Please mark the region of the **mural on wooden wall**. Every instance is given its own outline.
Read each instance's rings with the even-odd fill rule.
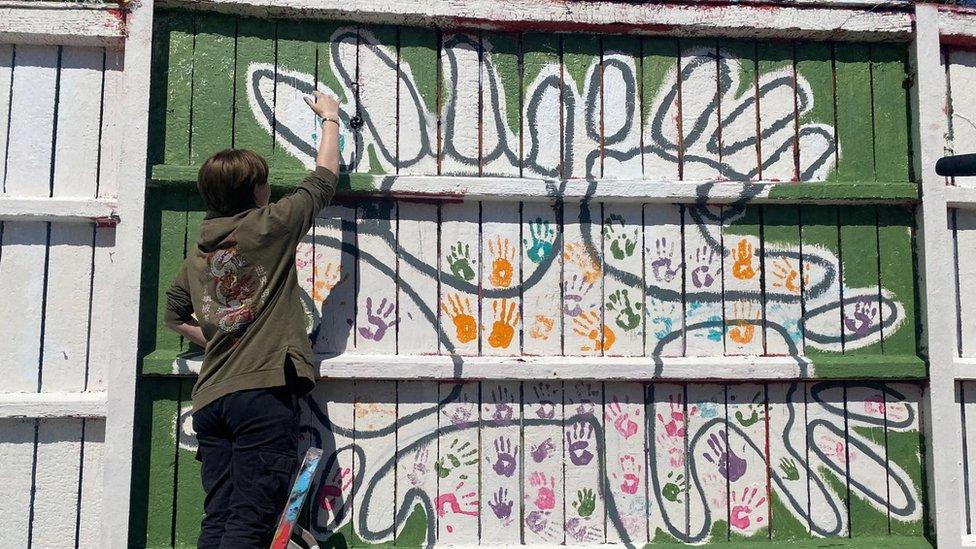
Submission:
[[[498,33],[239,19],[216,15],[162,12],[157,47],[157,119],[166,130],[154,136],[157,174],[194,166],[215,149],[233,145],[258,150],[281,173],[311,164],[318,128],[301,97],[317,87],[341,99],[343,169],[382,192],[399,176],[477,176],[546,181],[550,196],[536,201],[507,190],[504,199],[343,199],[326,209],[295,254],[314,347],[328,368],[345,357],[442,355],[459,375],[482,357],[511,357],[511,381],[333,380],[321,382],[305,410],[305,441],[326,451],[303,521],[320,540],[355,545],[394,541],[398,545],[505,543],[642,543],[922,533],[924,514],[918,384],[890,381],[818,381],[812,378],[910,378],[925,375],[916,348],[912,212],[900,206],[754,204],[757,194],[777,192],[748,185],[730,205],[708,204],[708,192],[723,181],[779,181],[792,187],[908,181],[904,49],[898,46]],[[594,369],[612,357],[645,357],[658,374],[670,358],[740,356],[787,357],[802,382],[708,383],[518,379],[528,357],[592,357]],[[160,456],[178,443],[176,472],[160,466],[147,473],[169,500],[176,522],[159,525],[159,544],[192,541],[199,495],[187,396],[192,380],[167,377],[158,409]],[[147,248],[161,258],[154,277],[163,282],[194,236],[203,211],[198,198],[156,175]],[[177,337],[155,332],[158,281],[148,281],[143,373],[192,374],[194,359]],[[698,204],[666,204],[601,198],[601,183],[613,180],[643,180],[649,187],[679,180],[701,182]],[[590,191],[582,200],[563,193],[569,181],[585,180]]]

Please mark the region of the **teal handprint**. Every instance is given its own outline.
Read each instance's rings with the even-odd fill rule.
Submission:
[[[544,220],[538,216],[534,221],[529,223],[529,227],[530,239],[522,239],[527,249],[526,253],[528,258],[535,263],[540,263],[547,258],[551,256],[555,237],[555,232],[548,221]]]
[[[616,291],[609,296],[609,300],[606,306],[608,311],[614,311],[617,313],[615,321],[617,325],[625,331],[629,331],[639,326],[641,319],[640,312],[643,306],[640,302],[632,303],[629,298],[627,289],[622,289]]]
[[[582,489],[577,492],[577,501],[572,504],[579,516],[585,518],[591,516],[595,510],[596,502],[596,498],[592,489]]]
[[[451,246],[450,251],[447,257],[447,261],[454,276],[465,281],[471,281],[475,278],[475,273],[471,265],[476,262],[470,256],[470,246],[458,241],[455,245]]]
[[[783,457],[780,461],[780,467],[786,480],[792,481],[799,480],[800,476],[794,460],[790,458]]]
[[[626,231],[626,225],[622,217],[618,215],[611,215],[605,220],[604,231],[604,236],[610,243],[610,249],[612,256],[616,259],[621,260],[633,255],[637,244],[636,231]]]

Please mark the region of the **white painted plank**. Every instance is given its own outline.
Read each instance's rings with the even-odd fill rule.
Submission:
[[[603,113],[601,98],[601,66],[599,37],[594,35],[563,35],[562,40],[562,54],[563,60],[562,83],[563,162],[564,170],[562,178],[587,179],[601,177],[601,125]]]
[[[959,339],[961,356],[966,357],[976,356],[976,315],[968,314],[976,305],[976,211],[967,209],[956,209],[951,213],[955,223],[955,249],[956,253],[955,264],[957,271],[956,278],[958,282],[957,295],[959,309],[958,313]]]
[[[355,443],[362,451],[363,461],[357,465],[362,473],[361,480],[354,482],[353,502],[355,531],[360,538],[372,542],[392,541],[394,529],[394,509],[395,499],[389,496],[395,491],[396,437],[395,425],[397,416],[396,381],[356,381],[355,412]]]
[[[479,33],[445,32],[442,37],[441,66],[444,86],[441,90],[442,130],[441,173],[456,175],[480,175],[480,123],[481,119],[480,88],[480,61],[481,45]]]
[[[561,86],[562,82],[562,69],[558,53],[558,38],[538,35],[523,35],[523,45],[525,52],[525,69],[526,79],[522,106],[523,132],[523,174],[527,177],[561,177],[564,173],[561,148],[563,132],[560,117],[551,114],[561,112],[562,106]],[[538,70],[536,76],[528,77],[531,70]]]
[[[801,227],[803,303],[807,315],[803,320],[804,341],[806,347],[837,352],[842,351],[841,338],[843,321],[834,304],[840,303],[841,293],[841,273],[839,259],[832,251],[821,245],[808,243],[804,234],[808,228]],[[821,311],[820,314],[810,315],[811,311]],[[831,245],[835,234],[831,228]]]
[[[398,222],[397,234],[398,256],[398,297],[399,319],[397,334],[397,349],[399,353],[431,354],[437,351],[440,331],[438,327],[439,301],[437,276],[438,224],[438,205],[403,201],[397,204]]]
[[[973,145],[976,141],[976,104],[972,99],[973,90],[976,89],[976,51],[960,50],[951,50],[948,55],[949,87],[951,91],[951,145],[953,154],[973,153]],[[961,186],[971,186],[976,185],[976,177],[961,177],[953,179],[955,184]]]
[[[685,356],[703,356],[724,354],[724,327],[722,299],[723,267],[723,246],[721,232],[723,211],[721,206],[690,206],[685,209],[684,222],[684,260],[686,268],[685,281],[685,323],[686,329]]]
[[[650,512],[648,518],[648,530],[650,539],[656,541],[684,539],[687,533],[687,506],[689,491],[688,463],[686,459],[688,415],[689,411],[685,404],[685,386],[676,384],[655,383],[648,385],[646,419],[651,427],[649,428],[647,472],[648,476],[648,493],[650,500]]]
[[[321,299],[317,302],[312,296],[321,297],[321,292],[316,292],[316,280],[317,270],[315,262],[315,227],[313,226],[309,231],[299,242],[296,247],[295,264],[300,294],[300,298],[306,314],[306,330],[310,333],[317,333],[321,321],[319,304]]]
[[[419,175],[436,174],[438,169],[438,113],[435,105],[429,105],[430,98],[421,95],[421,82],[430,82],[436,75],[424,73],[428,66],[432,67],[437,55],[436,31],[432,29],[424,33],[418,33],[411,36],[401,35],[398,102],[398,127],[402,135],[412,137],[398,140],[398,173]],[[427,58],[430,64],[422,67],[413,66],[406,59],[412,55],[421,55]]]
[[[968,382],[960,382],[960,390],[961,400],[960,404],[964,431],[960,433],[963,465],[963,472],[962,479],[965,484],[963,491],[965,500],[961,503],[966,506],[963,515],[963,520],[966,534],[972,534],[973,526],[976,521],[976,485],[976,383]]]
[[[648,542],[647,530],[649,514],[647,476],[647,445],[645,423],[645,386],[638,382],[606,382],[605,387],[604,427],[606,440],[605,449],[606,477],[607,543],[629,542],[638,545]]]
[[[363,142],[364,148],[363,159],[356,168],[357,172],[384,173],[395,173],[397,164],[397,81],[398,59],[395,43],[381,43],[374,30],[391,41],[396,39],[395,29],[388,28],[376,29],[366,27],[359,30],[358,64],[360,113],[363,119]]]
[[[603,320],[602,240],[601,236],[602,208],[600,204],[573,204],[564,204],[563,245],[562,251],[563,265],[563,317],[564,329],[563,354],[568,355],[591,355],[600,356],[613,347],[617,331],[605,327]]]
[[[341,86],[341,90],[332,90],[316,83],[318,89],[333,93],[336,97],[344,97],[344,101],[340,102],[340,118],[349,122],[355,115],[355,90],[357,72],[359,34],[355,25],[338,27],[330,38],[329,53],[330,68]],[[365,160],[360,149],[361,141],[359,133],[347,123],[340,130],[340,171],[355,171],[358,165]],[[297,110],[304,105],[304,101],[299,101],[294,111],[301,118],[309,115],[308,109]],[[314,132],[319,129],[313,126]]]
[[[555,204],[522,203],[521,285],[522,289],[523,329],[523,354],[549,356],[561,354],[563,327],[562,261],[560,233],[561,228]]]
[[[645,204],[643,213],[644,233],[644,277],[647,288],[646,305],[646,327],[645,354],[651,356],[682,356],[684,352],[684,311],[683,294],[684,266],[682,232],[682,207],[678,205]]]
[[[750,41],[720,41],[718,49],[718,91],[720,99],[719,107],[721,116],[719,132],[720,142],[721,178],[731,180],[759,180],[760,164],[759,151],[757,147],[757,99],[755,75],[755,43]]]
[[[748,538],[762,539],[769,537],[770,513],[769,490],[770,483],[767,464],[767,426],[766,386],[760,383],[727,384],[728,442],[730,451],[744,459],[744,469],[737,479],[730,472],[729,483],[729,536],[737,539]]]
[[[795,76],[793,66],[792,44],[777,44],[766,48],[783,55],[784,59],[775,59],[776,64],[768,68],[760,63],[758,81],[759,90],[758,95],[760,142],[762,166],[761,178],[776,181],[791,181],[797,179],[796,160],[796,129]],[[774,59],[764,59],[768,63],[773,63]]]
[[[644,353],[645,312],[645,301],[642,289],[645,285],[643,269],[644,261],[643,252],[646,248],[643,238],[642,206],[638,204],[606,204],[603,208],[603,243],[604,300],[606,329],[614,331],[615,339],[613,346],[605,350],[605,355],[624,356],[640,356]]]
[[[603,383],[598,381],[573,381],[564,383],[564,431],[565,441],[563,463],[565,475],[564,486],[566,508],[565,532],[567,545],[589,545],[606,542],[605,515],[604,473],[600,466],[600,458],[605,449],[604,398]]]
[[[522,535],[520,526],[522,488],[523,484],[521,464],[525,456],[521,440],[521,383],[517,381],[485,382],[481,384],[482,399],[481,412],[480,454],[482,458],[481,473],[481,520],[480,527],[482,545],[501,544],[520,544]]]
[[[13,72],[14,50],[14,44],[0,44],[0,188],[3,188],[3,184],[6,174],[7,143],[8,137],[8,121],[10,110],[10,103],[11,99],[10,95]]]
[[[771,498],[776,499],[789,514],[789,518],[772,525],[772,540],[788,539],[797,533],[781,526],[787,520],[796,521],[804,531],[809,531],[809,504],[807,447],[806,391],[805,383],[768,383],[767,388],[768,408],[770,477],[772,487]]]
[[[643,173],[645,178],[669,181],[676,181],[680,179],[679,153],[680,149],[678,68],[679,64],[677,41],[664,39],[643,39],[642,77],[644,81],[642,87],[643,122],[642,126],[643,160]],[[650,79],[661,72],[660,81]]]
[[[28,547],[32,480],[36,427],[36,421],[23,419],[4,419],[0,425],[0,459],[5,465],[5,470],[9,472],[10,477],[0,485],[0,512],[5,517],[0,523],[0,533],[5,541],[13,547]]]
[[[36,46],[20,45],[16,50],[13,83],[11,93],[9,135],[17,137],[8,143],[7,169],[4,192],[10,194],[36,196],[50,196],[50,181],[54,131],[54,119],[59,48],[55,46]]]
[[[434,467],[438,457],[438,386],[436,382],[423,381],[417,382],[398,382],[397,419],[396,511],[398,528],[404,526],[406,517],[415,513],[422,513],[426,503],[432,509],[438,494],[438,477]],[[436,523],[436,513],[432,516],[423,516],[426,524]]]
[[[102,83],[105,50],[101,48],[86,48],[65,46],[62,50],[58,98],[56,147],[54,154],[55,167],[52,196],[72,196],[95,197],[97,187],[100,138]]]
[[[439,400],[442,404],[439,419],[438,458],[435,468],[438,478],[438,494],[435,506],[438,517],[438,541],[447,545],[477,544],[479,540],[479,514],[481,498],[479,494],[480,467],[479,450],[479,383],[441,383],[439,387]]]
[[[79,478],[81,473],[82,419],[44,419],[38,421],[38,434],[34,480],[32,546],[41,547],[67,547],[72,545],[67,538],[75,538],[73,529],[78,517]]]
[[[847,473],[846,454],[846,443],[844,431],[844,388],[841,382],[807,383],[807,423],[810,505],[810,530],[819,537],[846,536],[849,532],[846,480]],[[834,486],[841,486],[841,490],[836,490]]]
[[[757,236],[736,234],[735,220],[726,214],[723,218],[723,241],[726,252],[723,259],[723,266],[725,335],[725,349],[727,355],[760,355],[764,353],[763,308],[762,291],[761,285],[763,278],[762,267],[762,243]],[[758,212],[750,209],[743,214],[755,218],[758,228]]]
[[[316,311],[321,320],[315,341],[314,350],[321,353],[340,353],[354,346],[355,298],[355,280],[357,268],[353,251],[356,242],[355,225],[355,209],[344,206],[332,206],[324,210],[318,219],[314,228],[315,252],[313,272],[315,280],[312,296]]]
[[[84,421],[84,437],[79,519],[78,545],[79,549],[95,549],[99,547],[99,538],[101,534],[103,507],[103,495],[105,421],[89,419]]]
[[[33,392],[39,390],[39,377],[42,312],[42,305],[44,297],[44,278],[36,273],[43,273],[47,238],[47,223],[31,222],[5,222],[3,226],[0,263],[0,288],[18,288],[8,294],[4,307],[0,309],[0,330],[7,335],[9,344],[0,349],[0,367],[6,391]]]
[[[482,33],[481,43],[483,51],[481,67],[482,133],[481,159],[482,173],[487,174],[518,177],[521,171],[520,130],[518,123],[513,128],[509,121],[508,111],[511,105],[519,105],[520,98],[507,95],[520,93],[518,89],[506,88],[502,85],[502,74],[498,71],[507,72],[505,76],[518,78],[518,66],[519,62],[517,49],[519,34],[499,34]]]
[[[559,544],[564,543],[565,535],[563,519],[565,511],[563,464],[564,448],[563,419],[563,392],[562,382],[554,380],[524,384],[523,446],[525,450],[524,465],[524,517],[523,534],[526,545],[542,543]]]
[[[718,73],[716,59],[717,55],[714,41],[700,41],[681,44],[680,60],[681,68],[681,122],[683,153],[682,158],[682,180],[713,179],[722,176],[718,166],[720,159],[717,148],[708,144],[718,135],[719,126],[718,113]]]
[[[725,386],[717,384],[692,383],[687,386],[688,418],[687,427],[689,492],[688,496],[689,540],[699,542],[711,539],[728,539],[728,483],[738,481],[745,471],[745,459],[735,449],[730,447],[726,426],[726,403]]]
[[[447,337],[441,341],[441,352],[448,354],[477,355],[480,349],[478,322],[482,283],[479,276],[483,259],[479,238],[480,206],[477,202],[443,204],[441,209],[440,284],[440,326]]]
[[[114,306],[116,293],[110,290],[115,287],[114,274],[115,245],[116,232],[115,228],[95,228],[94,269],[93,273],[91,305],[92,311],[108,311]],[[110,362],[109,356],[115,347],[112,323],[101,322],[89,327],[91,334],[89,338],[88,365],[87,380],[85,388],[88,391],[102,391],[106,389],[106,365]]]
[[[123,140],[128,127],[122,117],[108,109],[108,115],[103,107],[101,119],[101,137],[98,191],[100,197],[118,197],[120,160]],[[103,69],[103,105],[116,105],[126,97],[123,79],[123,66],[124,50],[106,48],[105,53],[105,61]]]
[[[802,306],[802,293],[804,286],[804,280],[809,280],[809,274],[801,274],[800,247],[798,242],[791,243],[772,240],[767,237],[764,243],[763,268],[765,275],[765,330],[766,354],[771,355],[802,355],[804,348],[803,335],[801,325],[803,313]],[[800,217],[795,216],[798,222]],[[795,214],[796,209],[792,207]]]
[[[354,480],[359,471],[359,462],[351,448],[354,441],[351,435],[355,426],[355,408],[353,400],[355,393],[355,381],[334,380],[327,383],[318,384],[308,400],[311,426],[319,438],[324,460],[321,464],[312,499],[310,530],[317,540],[326,540],[342,527],[355,518],[352,493]]]
[[[633,36],[617,37],[611,45],[609,37],[604,37],[602,65],[603,120],[602,139],[602,178],[637,178],[642,176],[641,139],[641,125],[640,76],[639,63],[635,55],[639,50],[639,39]]]
[[[357,245],[358,249],[356,335],[356,351],[396,354],[398,312],[397,308],[396,207],[396,202],[379,202],[364,202],[357,206]]]
[[[485,203],[482,207],[482,222],[480,247],[483,260],[481,264],[482,295],[481,320],[482,354],[512,356],[521,354],[521,341],[522,329],[521,312],[522,306],[518,288],[521,271],[520,234],[521,233],[519,203]]]

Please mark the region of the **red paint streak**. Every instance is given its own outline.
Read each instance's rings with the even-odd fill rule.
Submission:
[[[941,35],[941,41],[943,45],[966,48],[976,48],[976,35]],[[974,34],[976,34],[976,29],[974,29]]]
[[[652,23],[642,24],[614,23],[597,23],[566,21],[496,21],[485,19],[456,17],[449,20],[448,26],[454,28],[480,28],[505,32],[533,31],[538,32],[567,32],[624,34],[638,31],[646,33],[663,33],[672,31],[676,29],[675,25],[656,24]]]

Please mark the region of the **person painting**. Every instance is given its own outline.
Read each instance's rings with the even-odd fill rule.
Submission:
[[[201,370],[193,391],[193,425],[199,444],[197,459],[202,462],[202,481],[206,496],[198,548],[268,549],[278,517],[284,508],[298,458],[299,399],[313,389],[316,371],[301,302],[295,264],[296,246],[307,233],[321,210],[331,202],[336,189],[339,167],[337,101],[319,91],[305,101],[321,119],[322,129],[315,168],[291,194],[271,204],[267,162],[249,150],[231,149],[216,153],[201,166],[196,185],[208,208],[196,245],[191,248],[167,294],[165,325],[205,349]]]

